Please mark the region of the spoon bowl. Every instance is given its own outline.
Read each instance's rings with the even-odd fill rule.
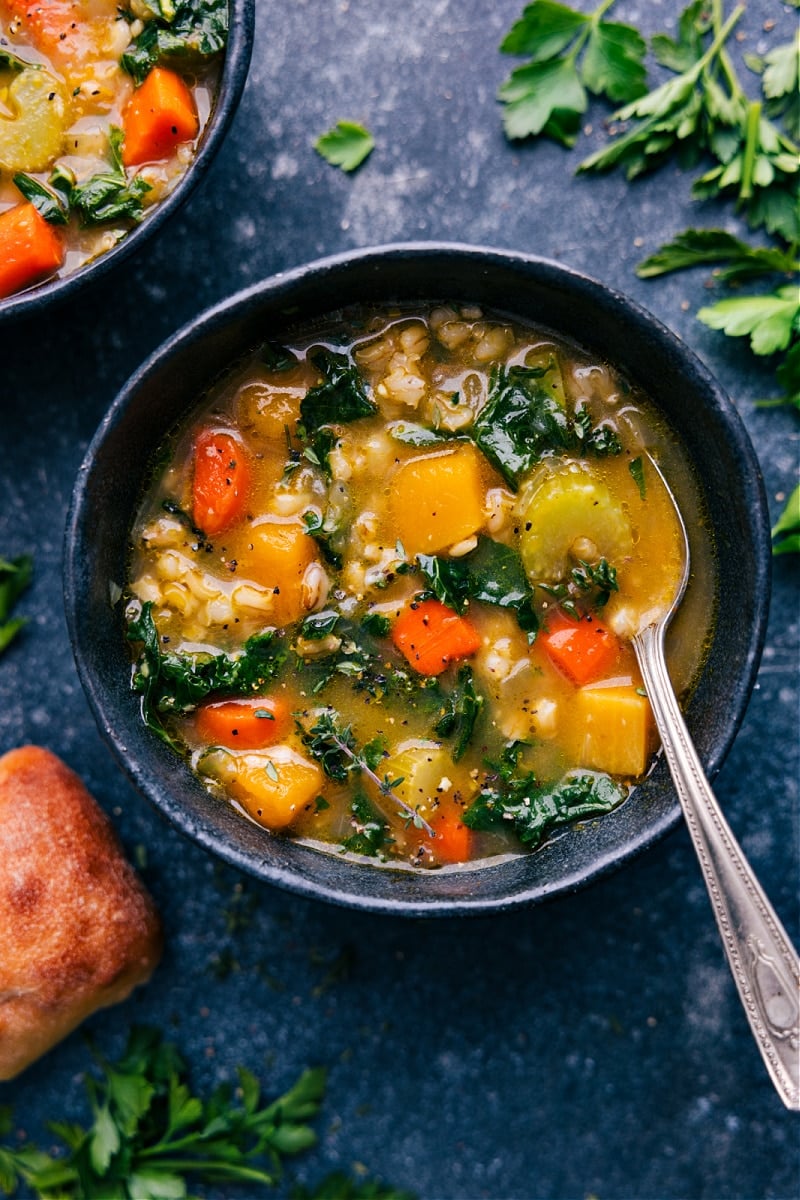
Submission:
[[[683,550],[682,571],[672,599],[665,605],[659,602],[642,615],[632,642],[675,788],[699,860],[730,967],[752,1031],[774,1085],[787,1108],[800,1112],[800,960],[728,825],[711,788],[682,715],[666,664],[663,636],[684,595],[690,573],[690,547],[685,523],[675,496],[655,461],[650,458],[674,510]]]

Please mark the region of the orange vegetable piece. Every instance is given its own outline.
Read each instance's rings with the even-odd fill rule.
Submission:
[[[91,35],[92,22],[87,12],[87,6],[79,0],[5,0],[5,9],[21,23],[21,29],[37,49],[64,63],[83,60],[98,52]]]
[[[614,634],[595,618],[588,616],[576,620],[557,610],[547,618],[547,631],[541,635],[543,645],[553,662],[575,683],[581,686],[599,678],[610,668],[618,652],[618,643]]]
[[[250,466],[246,450],[238,438],[231,434],[217,430],[204,430],[197,437],[194,448],[193,499],[193,518],[195,525],[205,533],[212,536],[229,527],[243,512],[247,502],[250,484]]]
[[[62,243],[58,233],[38,212],[33,204],[27,202],[18,205],[0,214],[0,298],[8,296],[55,272],[61,265],[64,253]]]
[[[436,599],[431,599],[420,602],[414,602],[399,616],[392,629],[392,640],[413,668],[420,674],[433,676],[442,673],[450,662],[468,657],[476,652],[480,646],[480,638],[473,624]]]
[[[282,700],[274,698],[238,698],[205,704],[197,710],[196,729],[199,736],[207,744],[247,750],[263,748],[282,741],[291,728],[291,717],[287,706]]]
[[[435,833],[435,839],[431,839],[431,848],[435,857],[441,861],[452,863],[468,861],[471,856],[472,834],[470,830],[461,819],[463,811],[460,806],[454,804],[447,807],[440,807],[428,821]]]
[[[125,110],[123,124],[125,137],[122,152],[124,166],[132,166],[169,157],[181,142],[192,140],[199,132],[199,120],[191,91],[181,77],[171,70],[155,66],[131,98]]]

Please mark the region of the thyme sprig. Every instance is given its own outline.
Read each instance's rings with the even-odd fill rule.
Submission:
[[[311,754],[317,759],[327,776],[336,782],[345,783],[352,773],[358,773],[369,779],[381,795],[397,805],[403,816],[417,828],[422,829],[430,836],[435,836],[434,831],[417,810],[412,807],[398,795],[395,789],[403,782],[403,777],[392,778],[385,774],[382,779],[375,768],[383,755],[383,746],[380,739],[376,739],[359,748],[350,726],[340,727],[333,710],[328,708],[316,712],[313,725],[307,726],[299,719],[297,723],[299,732]]]

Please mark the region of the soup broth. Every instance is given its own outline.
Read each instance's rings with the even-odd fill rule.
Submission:
[[[144,717],[218,797],[266,829],[380,860],[438,867],[536,847],[562,827],[613,810],[651,767],[658,742],[630,640],[641,614],[669,601],[681,573],[683,543],[654,460],[679,494],[690,523],[695,574],[668,644],[672,679],[686,696],[702,663],[714,610],[713,552],[698,511],[697,493],[681,449],[646,399],[610,368],[554,334],[469,307],[351,312],[260,346],[216,384],[163,448],[133,528],[126,611]]]

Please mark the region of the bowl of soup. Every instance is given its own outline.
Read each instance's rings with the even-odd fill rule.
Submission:
[[[382,247],[323,260],[264,281],[195,319],[147,361],[113,402],[88,451],[73,496],[66,538],[65,589],[68,622],[79,671],[99,727],[136,785],[178,827],[209,850],[258,877],[300,893],[367,909],[422,915],[503,909],[569,891],[628,859],[676,824],[680,814],[631,645],[638,614],[669,597],[682,566],[679,529],[663,480],[678,498],[691,546],[692,578],[666,640],[671,675],[707,773],[716,774],[742,720],[763,644],[769,589],[769,533],[761,476],[741,419],[706,369],[675,336],[624,296],[558,263],[489,249],[423,244]]]
[[[173,5],[149,4],[142,0],[121,7],[112,0],[51,0],[46,5],[25,0],[0,0],[0,317],[31,310],[69,293],[109,269],[164,223],[204,175],[229,126],[245,84],[253,36],[254,0],[181,0]]]

